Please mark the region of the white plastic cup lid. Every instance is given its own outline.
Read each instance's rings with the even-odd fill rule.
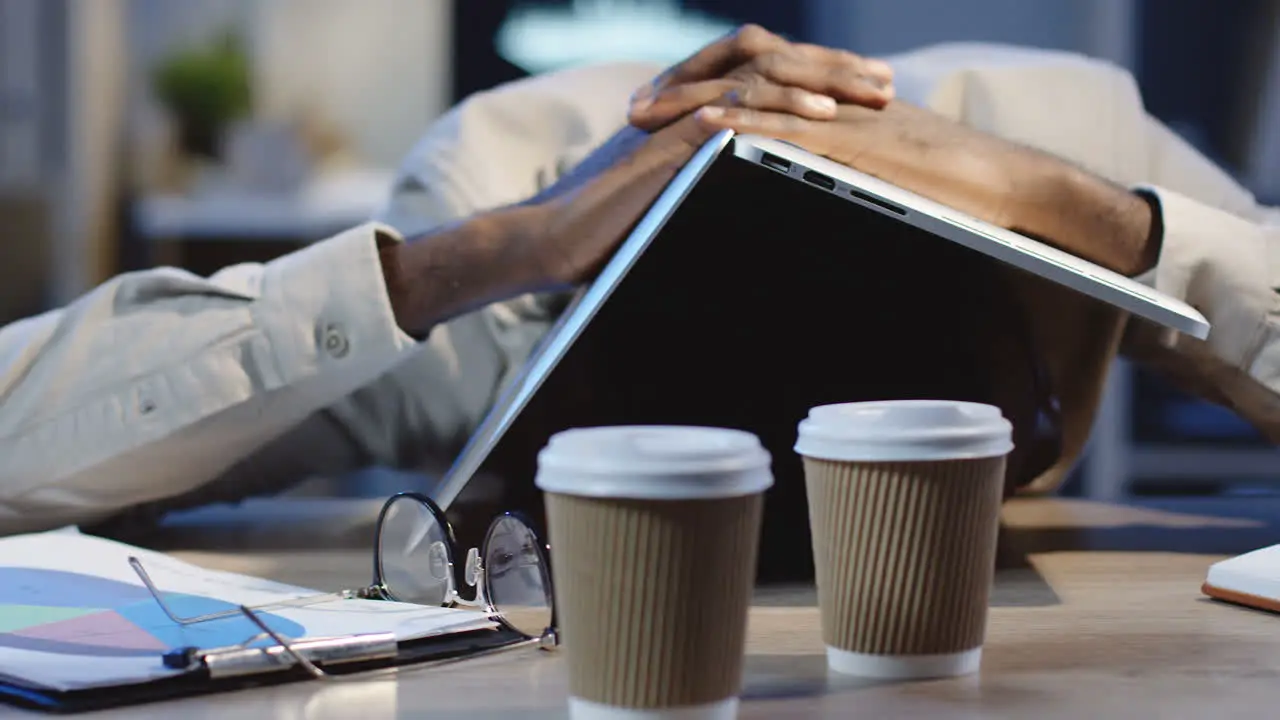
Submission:
[[[800,424],[795,451],[806,457],[836,461],[890,462],[947,460],[1004,456],[1012,450],[1012,426],[996,406],[956,401],[908,400],[838,404],[814,407]]]
[[[672,500],[733,497],[758,493],[772,486],[771,457],[754,434],[738,430],[689,426],[611,426],[570,430],[556,434],[539,454],[536,485],[544,491],[577,496]]]

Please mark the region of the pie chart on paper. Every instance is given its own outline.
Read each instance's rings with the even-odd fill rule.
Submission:
[[[46,653],[102,657],[156,656],[174,648],[193,645],[208,648],[240,644],[260,631],[245,617],[236,616],[182,626],[169,619],[144,586],[66,571],[0,566],[0,647]],[[180,618],[237,609],[235,605],[211,598],[181,593],[164,593],[165,601]],[[299,623],[268,613],[258,613],[268,627],[287,638],[303,637],[306,630]]]

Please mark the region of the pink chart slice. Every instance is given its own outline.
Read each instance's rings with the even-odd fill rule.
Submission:
[[[114,611],[106,611],[76,618],[42,625],[11,633],[19,637],[92,647],[108,648],[121,651],[164,651],[169,648],[150,633],[134,624]]]

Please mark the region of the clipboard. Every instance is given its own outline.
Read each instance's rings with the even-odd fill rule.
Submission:
[[[255,674],[213,678],[208,668],[203,666],[181,674],[139,683],[74,690],[53,690],[25,685],[18,681],[0,677],[0,702],[25,709],[60,715],[88,712],[227,692],[251,688],[265,687],[314,680],[304,669],[294,664],[282,669],[270,670]],[[464,659],[529,642],[523,635],[505,628],[474,630],[400,642],[393,657],[376,660],[320,664],[328,675],[345,676],[366,671]]]
[[[379,635],[383,641],[377,652],[360,655],[303,651],[298,654],[328,675],[341,676],[364,671],[461,659],[530,641],[525,635],[472,611],[345,597],[249,576],[204,569],[163,554],[73,532],[57,531],[0,538],[0,619],[7,622],[0,633],[0,703],[53,714],[69,714],[314,679],[314,674],[290,656],[288,662],[218,664],[211,673],[208,656],[226,651],[256,650],[265,657],[286,641],[293,650],[323,642],[353,645],[360,639]],[[227,617],[184,626],[167,614],[171,608],[184,617],[211,617],[235,608],[257,619]],[[162,583],[153,591],[130,565],[139,559]],[[188,662],[172,660],[177,649]]]

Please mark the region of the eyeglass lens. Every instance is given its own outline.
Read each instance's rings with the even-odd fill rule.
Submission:
[[[550,571],[537,535],[523,522],[514,516],[504,515],[494,521],[490,527],[484,543],[483,562],[489,599],[495,611],[510,627],[527,636],[538,637],[552,624],[552,593],[549,578]]]
[[[400,497],[391,502],[385,509],[378,541],[381,580],[392,599],[403,602],[427,605],[443,605],[450,599],[452,564],[453,560],[446,528],[429,506],[410,497]]]
[[[447,521],[431,502],[411,494],[394,496],[384,508],[378,539],[378,568],[380,585],[391,600],[427,605],[444,605],[460,599],[454,595],[454,564],[458,561]],[[517,516],[504,514],[491,523],[479,552],[482,595],[474,599],[477,604],[488,605],[492,613],[513,629],[529,637],[539,638],[553,623],[553,598],[549,567],[538,534]]]

